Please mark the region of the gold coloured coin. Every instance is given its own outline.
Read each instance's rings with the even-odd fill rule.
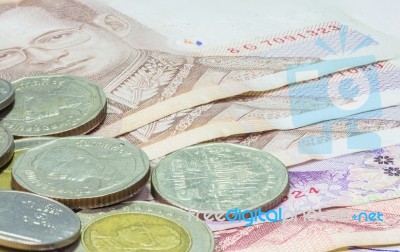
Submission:
[[[135,213],[123,213],[117,214],[109,215],[98,220],[88,226],[83,233],[83,242],[86,248],[90,251],[116,251],[137,250],[146,249],[151,251],[160,250],[167,252],[185,252],[190,250],[191,240],[187,231],[175,222],[162,217],[152,215]]]
[[[213,234],[209,228],[201,221],[197,218],[189,215],[184,211],[173,207],[161,204],[147,202],[135,201],[128,203],[123,203],[104,209],[87,210],[77,213],[83,225],[81,244],[87,251],[113,251],[117,252],[128,251],[140,251],[191,252],[211,252],[214,248],[214,239]]]

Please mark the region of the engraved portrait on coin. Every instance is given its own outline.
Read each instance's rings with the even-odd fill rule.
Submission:
[[[87,232],[91,241],[91,245],[99,250],[105,250],[117,247],[123,250],[123,247],[127,247],[132,250],[140,250],[144,249],[149,250],[161,250],[166,251],[175,249],[175,251],[179,250],[186,251],[190,246],[190,240],[189,235],[186,230],[173,222],[161,217],[152,217],[153,220],[149,223],[149,215],[131,214],[119,214],[97,221]],[[115,227],[109,230],[111,226]]]
[[[145,184],[149,177],[149,161],[147,157],[140,149],[126,141],[111,138],[85,137],[81,136],[56,139],[28,150],[17,159],[12,170],[12,188],[29,191],[55,199],[73,208],[87,208],[105,206],[121,201],[133,195]]]
[[[116,181],[122,181],[126,175],[119,171],[113,166],[106,167],[106,160],[111,157],[108,155],[99,156],[86,150],[83,148],[76,148],[60,146],[39,154],[33,161],[31,165],[37,170],[37,176],[47,179],[47,185],[51,187],[56,187],[59,183],[63,183],[66,191],[74,191],[76,195],[80,195],[84,193],[91,193],[94,191],[101,190],[107,187],[114,185]],[[82,167],[78,173],[75,167]],[[120,165],[118,161],[114,165]]]
[[[42,76],[28,77],[15,81],[14,85],[16,89],[16,99],[14,104],[0,113],[0,124],[7,128],[13,135],[22,137],[27,136],[45,136],[52,135],[59,136],[74,135],[86,133],[94,128],[104,119],[106,110],[106,98],[104,92],[97,86],[86,80],[77,77],[61,75],[48,75]]]
[[[14,154],[12,158],[0,171],[0,190],[12,190],[11,184],[12,178],[11,172],[14,165],[15,161],[18,157],[24,153],[29,149],[44,143],[45,143],[55,139],[51,137],[38,137],[34,138],[30,138],[18,139],[14,141],[15,145]],[[0,252],[2,252],[1,249]]]
[[[210,252],[214,250],[214,236],[208,226],[197,218],[189,218],[186,212],[180,209],[162,204],[150,202],[135,201],[131,202],[123,202],[119,204],[103,208],[79,211],[78,215],[81,220],[83,229],[81,242],[78,251],[135,251],[195,252]]]

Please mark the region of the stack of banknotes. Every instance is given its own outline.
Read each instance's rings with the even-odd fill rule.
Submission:
[[[67,136],[85,134],[101,137],[122,145],[128,141],[139,148],[137,156],[145,156],[143,163],[159,170],[166,157],[197,144],[235,144],[254,148],[276,157],[288,170],[288,189],[272,211],[285,213],[286,221],[253,221],[208,219],[180,224],[189,230],[192,251],[208,251],[212,247],[217,251],[334,251],[378,249],[390,252],[400,248],[400,59],[400,50],[394,39],[351,19],[323,19],[308,26],[216,47],[202,47],[202,40],[179,40],[187,47],[181,50],[162,35],[141,24],[137,21],[99,2],[90,0],[21,0],[0,2],[0,79],[0,126],[0,141],[4,146],[0,166],[13,167],[12,188],[41,194],[19,180],[17,172],[27,175],[25,162],[42,162],[33,150],[18,162],[18,152],[47,142],[47,153],[61,169],[64,154],[56,148],[76,139],[70,137],[56,144],[52,139],[16,140],[15,147],[8,137]],[[167,230],[138,226],[127,231],[112,230],[117,234],[112,243],[93,243],[104,238],[96,229],[102,225],[111,228],[128,220],[120,212],[115,219],[100,221],[83,231],[93,235],[92,245],[68,247],[65,251],[85,250],[106,251],[183,251],[174,246],[176,237],[164,235],[173,229],[179,234],[179,228],[170,223]],[[125,189],[136,196],[105,210],[84,210],[78,213],[83,228],[95,217],[117,209],[138,214],[165,206],[152,204],[162,202],[151,186],[150,172],[144,168],[144,173]],[[93,201],[63,201],[56,197],[52,198],[74,209],[104,207],[127,199],[118,194],[105,198],[98,197]],[[46,134],[35,133],[42,119],[50,121],[61,115],[71,116],[66,125],[53,123]],[[71,176],[77,188],[64,188],[73,194],[84,183],[99,186],[102,182],[67,172],[64,176]],[[10,190],[11,169],[0,173],[0,190]],[[98,171],[101,175],[115,177],[113,166],[104,153],[106,170]],[[346,212],[349,218],[332,221],[318,216],[333,215]],[[38,99],[44,104],[39,112],[28,110]],[[236,176],[251,180],[251,174],[238,168]],[[148,243],[136,244],[130,236],[142,236]],[[59,89],[69,78],[74,78],[74,85]],[[37,246],[13,246],[19,249],[37,249]],[[183,213],[166,205],[177,216]],[[78,82],[91,82],[77,88]],[[5,112],[13,106],[11,116]],[[70,237],[78,237],[75,229]],[[60,131],[68,124],[74,126]],[[0,240],[3,233],[9,230],[0,230]],[[49,245],[46,249],[61,247]],[[182,244],[187,241],[180,235]],[[10,163],[15,148],[14,161]],[[21,122],[32,126],[20,126]],[[47,77],[45,86],[41,81]],[[206,239],[213,236],[212,243]]]

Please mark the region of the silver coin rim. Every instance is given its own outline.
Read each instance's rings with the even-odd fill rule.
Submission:
[[[156,171],[162,167],[163,163],[172,158],[179,152],[184,151],[188,149],[203,148],[209,146],[218,145],[222,145],[245,149],[257,152],[261,154],[266,155],[276,160],[279,165],[279,170],[282,170],[283,174],[283,180],[281,185],[280,183],[280,191],[274,198],[269,201],[259,202],[253,202],[246,207],[246,209],[241,210],[251,210],[263,207],[270,204],[276,206],[280,202],[275,202],[281,196],[287,192],[289,187],[289,175],[286,167],[278,158],[267,152],[254,148],[242,145],[227,143],[207,143],[205,144],[200,144],[191,146],[174,152],[168,155],[157,164],[152,171],[151,178],[151,187],[152,195],[157,199],[161,200],[161,202],[177,207],[186,211],[191,211],[194,213],[202,213],[207,210],[201,209],[195,209],[189,206],[183,204],[170,197],[163,192],[159,190],[158,184],[156,180],[157,176],[155,175]],[[225,211],[224,209],[217,211]],[[166,169],[165,167],[160,169]],[[236,207],[242,207],[241,205]]]
[[[10,132],[5,128],[0,125],[0,131],[3,130],[6,134],[8,138],[7,141],[7,143],[2,153],[0,153],[0,170],[3,169],[4,165],[5,165],[13,158],[13,154],[15,149],[15,146],[14,139]]]
[[[0,101],[0,111],[4,109],[10,105],[14,100],[15,96],[15,88],[13,84],[12,84],[8,81],[4,79],[0,79],[0,82],[4,82],[5,83],[9,86],[10,92],[6,97],[5,99]]]
[[[18,83],[26,79],[45,78],[57,77],[61,77],[72,78],[83,82],[87,85],[92,87],[98,94],[99,102],[102,106],[96,108],[93,113],[84,120],[84,122],[76,126],[46,132],[40,131],[35,134],[27,134],[23,132],[14,132],[11,130],[9,130],[14,136],[19,137],[36,137],[55,136],[55,137],[59,135],[67,132],[71,132],[70,136],[71,135],[78,135],[73,133],[77,129],[78,129],[91,122],[103,113],[107,106],[107,98],[104,90],[90,80],[82,78],[77,76],[62,74],[48,74],[44,75],[37,75],[20,78],[20,79],[13,81],[13,85],[14,89],[16,90]],[[106,113],[105,111],[103,118],[97,122],[82,134],[85,134],[100,125],[105,117]],[[17,94],[15,90],[14,96]]]
[[[36,192],[36,187],[32,187],[31,184],[20,178],[18,175],[16,177],[15,172],[19,169],[23,169],[19,165],[16,161],[12,170],[12,176],[15,181],[22,187],[31,192],[45,197],[56,198],[66,200],[79,200],[96,198],[101,197],[106,197],[121,191],[128,187],[130,187],[139,182],[148,174],[150,169],[149,160],[147,156],[140,148],[135,145],[131,144],[130,142],[115,138],[102,137],[98,136],[71,136],[73,137],[54,138],[54,140],[41,144],[30,149],[29,149],[17,159],[22,161],[22,157],[31,151],[36,151],[36,149],[53,143],[59,141],[72,140],[88,140],[103,139],[122,142],[130,144],[130,148],[135,149],[137,156],[135,159],[137,168],[141,169],[140,174],[138,175],[136,180],[132,180],[128,183],[122,188],[114,188],[112,191],[110,190],[101,194],[95,193],[81,197],[67,197],[59,195],[52,193]],[[109,204],[120,202],[124,199],[113,202]]]
[[[15,151],[17,151],[39,146],[39,145],[47,143],[53,140],[59,139],[56,137],[33,137],[31,138],[26,138],[18,139],[14,140],[15,146]]]
[[[36,197],[52,202],[53,204],[57,204],[60,208],[63,208],[64,212],[70,214],[71,218],[75,218],[77,223],[79,224],[74,233],[69,237],[63,240],[45,243],[37,244],[33,244],[28,242],[20,241],[16,242],[7,240],[2,237],[0,239],[9,245],[0,245],[5,247],[17,249],[33,249],[41,250],[45,249],[47,250],[52,249],[56,249],[64,247],[69,245],[75,242],[80,237],[82,225],[80,219],[76,214],[76,213],[69,208],[63,204],[59,202],[49,198],[39,195],[27,192],[18,191],[10,190],[0,190],[0,194],[3,193],[8,193],[21,194],[28,195],[32,197]]]

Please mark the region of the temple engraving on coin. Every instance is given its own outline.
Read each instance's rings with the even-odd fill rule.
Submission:
[[[160,200],[187,210],[202,211],[218,211],[236,208],[245,209],[252,209],[260,207],[271,208],[278,204],[288,189],[288,175],[285,166],[275,157],[259,150],[237,145],[227,144],[205,144],[191,147],[178,151],[168,156],[157,165],[152,174],[152,183],[154,196]]]

